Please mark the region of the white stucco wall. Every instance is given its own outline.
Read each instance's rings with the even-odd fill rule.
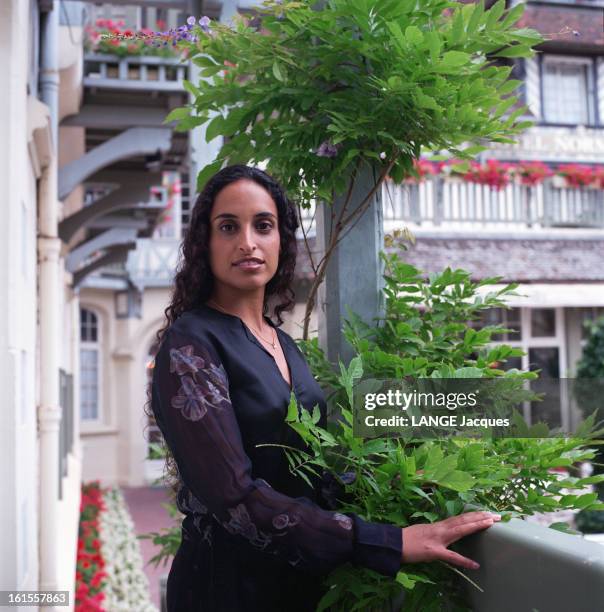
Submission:
[[[0,99],[0,203],[2,210],[0,234],[0,386],[2,390],[0,440],[0,480],[3,502],[0,506],[0,524],[7,526],[3,533],[0,560],[0,589],[36,589],[38,584],[37,539],[37,463],[38,459],[36,423],[36,184],[28,150],[27,93],[23,77],[28,73],[29,29],[28,2],[9,1],[0,3],[0,80],[2,84]]]

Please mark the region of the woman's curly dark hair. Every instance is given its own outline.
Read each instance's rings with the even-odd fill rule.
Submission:
[[[296,231],[299,225],[295,207],[278,181],[262,170],[247,165],[235,164],[223,168],[210,178],[195,202],[188,228],[179,250],[179,256],[170,303],[164,311],[165,325],[157,331],[155,347],[158,349],[167,330],[182,313],[203,304],[211,295],[214,285],[214,279],[209,262],[210,217],[214,202],[219,192],[229,184],[242,179],[252,180],[261,186],[270,194],[276,205],[280,238],[280,250],[277,272],[266,285],[263,314],[272,318],[269,308],[270,301],[279,327],[283,322],[281,314],[292,309],[295,303],[295,295],[291,286],[293,282],[297,253]],[[167,473],[174,478],[172,484],[176,484],[177,470],[168,448],[165,445]],[[146,414],[152,417],[150,380],[149,380],[145,410]]]

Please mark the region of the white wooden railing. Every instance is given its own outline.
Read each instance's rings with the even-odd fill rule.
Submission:
[[[549,179],[539,186],[531,187],[514,183],[499,191],[486,186],[454,179],[435,178],[419,184],[411,183],[398,186],[389,183],[384,186],[383,196],[385,221],[400,221],[420,225],[446,226],[447,228],[462,227],[529,227],[604,228],[604,190],[585,188],[572,188],[557,186]]]
[[[183,91],[182,81],[187,75],[188,65],[177,58],[167,58],[155,56],[127,56],[123,58],[109,54],[85,54],[84,59],[84,76],[83,83],[85,87],[106,88],[129,90]]]

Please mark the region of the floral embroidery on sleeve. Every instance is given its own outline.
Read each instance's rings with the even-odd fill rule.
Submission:
[[[351,530],[353,526],[353,521],[349,516],[339,513],[334,513],[333,517],[343,529]]]
[[[292,527],[298,524],[300,520],[300,518],[297,514],[293,514],[290,516],[284,513],[278,515],[273,518],[272,522],[273,526],[277,529],[283,529],[287,527]]]
[[[170,372],[179,374],[181,385],[176,394],[171,401],[171,405],[182,412],[183,417],[192,421],[200,421],[207,413],[208,409],[220,409],[222,401],[230,401],[226,373],[222,365],[216,366],[207,355],[203,357],[195,354],[193,345],[188,345],[170,350]],[[195,377],[201,373],[206,376]]]
[[[199,369],[203,369],[205,365],[204,361],[201,357],[197,356],[193,353],[194,348],[193,345],[189,345],[176,349],[170,349],[170,372],[173,373],[175,372],[179,375],[183,375],[188,373],[195,374]]]
[[[272,536],[257,529],[256,525],[252,522],[247,509],[243,503],[239,503],[235,508],[228,509],[231,518],[229,522],[222,522],[223,527],[232,534],[237,534],[241,535],[249,541],[251,545],[261,549],[265,548],[272,542]]]

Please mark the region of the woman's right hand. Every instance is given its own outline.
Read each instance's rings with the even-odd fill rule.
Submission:
[[[402,563],[413,563],[440,560],[468,569],[476,569],[480,567],[478,563],[455,552],[448,549],[448,546],[461,538],[481,530],[488,528],[501,519],[500,515],[482,511],[475,511],[462,514],[431,524],[416,524],[402,529],[403,546],[402,551]]]

